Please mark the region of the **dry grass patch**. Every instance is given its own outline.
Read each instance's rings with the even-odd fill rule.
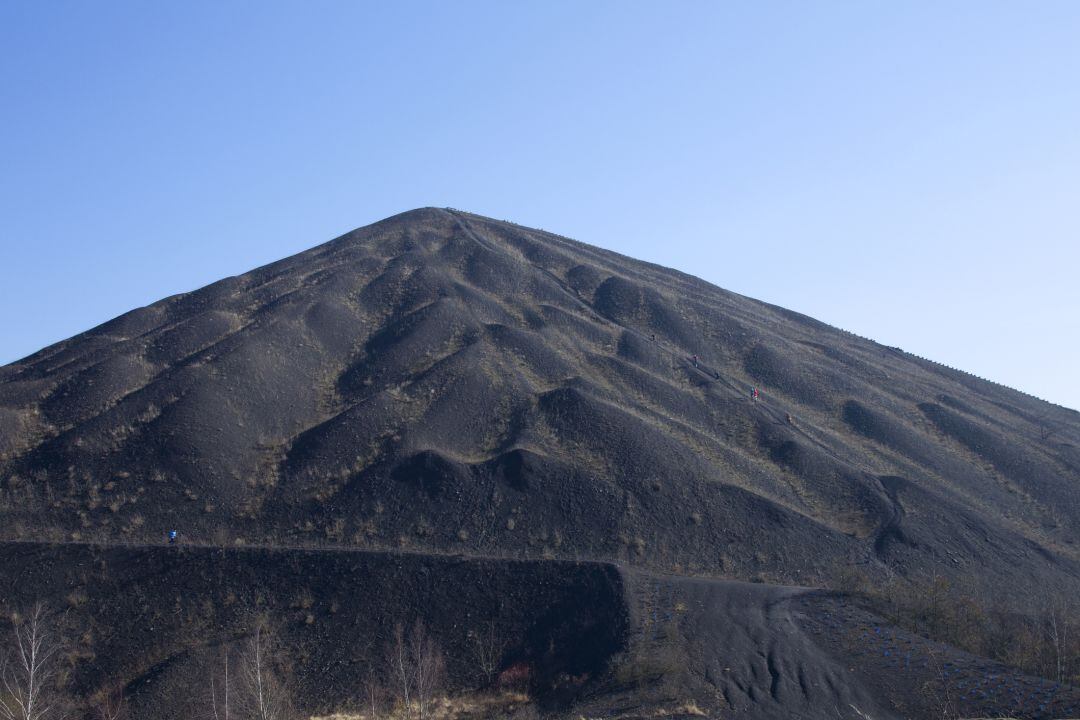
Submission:
[[[703,710],[697,705],[696,701],[691,699],[684,702],[676,707],[669,709],[664,708],[658,709],[655,713],[655,717],[680,716],[693,716],[708,717],[707,712]]]
[[[438,698],[425,716],[433,720],[485,720],[506,717],[517,709],[530,702],[529,696],[519,692],[505,692],[496,694],[475,694]],[[309,720],[403,720],[407,717],[417,717],[415,707],[412,713],[405,713],[403,708],[398,706],[393,709],[380,712],[377,717],[373,717],[370,712],[347,712],[318,716],[311,716]]]

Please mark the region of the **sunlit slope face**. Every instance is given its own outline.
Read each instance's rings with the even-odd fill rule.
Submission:
[[[351,545],[491,555],[615,559],[663,569],[812,584],[855,562],[868,573],[978,575],[988,581],[1072,583],[1080,533],[1080,423],[1077,414],[830,328],[809,318],[730,293],[683,274],[545,233],[458,212],[426,208],[390,218],[283,261],[140,309],[0,370],[0,523],[7,538],[150,540],[175,527],[189,542]]]

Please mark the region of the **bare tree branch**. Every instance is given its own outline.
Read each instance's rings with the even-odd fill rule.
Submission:
[[[445,659],[438,645],[428,633],[422,621],[417,620],[406,638],[404,627],[400,623],[395,626],[394,640],[387,653],[397,687],[397,697],[401,704],[403,720],[410,720],[415,713],[417,720],[428,720],[431,716],[431,705],[437,691],[441,688],[445,675]]]
[[[96,713],[98,720],[126,720],[128,717],[128,710],[122,687],[117,686],[112,688],[107,689],[99,693],[97,702]]]
[[[376,675],[373,673],[368,676],[365,687],[367,698],[366,698],[370,714],[369,720],[378,720],[383,704],[385,697],[385,689],[379,681]]]
[[[39,603],[27,617],[16,619],[11,645],[0,663],[0,720],[60,720],[65,717],[59,685],[61,643],[49,630],[45,608]]]
[[[473,659],[476,667],[481,671],[488,686],[495,682],[500,667],[503,654],[506,648],[506,643],[495,627],[494,623],[488,623],[484,628],[470,631],[469,636]]]
[[[286,720],[292,717],[293,712],[288,692],[278,672],[275,640],[264,621],[256,625],[255,632],[249,640],[241,659],[238,682],[240,692],[236,694],[236,703],[240,716],[245,720]]]
[[[425,720],[430,717],[431,704],[437,691],[441,689],[445,674],[445,660],[438,644],[427,632],[423,622],[418,620],[413,627],[410,638],[410,658],[414,675],[414,688],[418,711],[418,720]]]
[[[404,720],[409,720],[411,709],[411,692],[414,675],[405,638],[405,632],[402,623],[397,623],[394,630],[394,642],[388,653],[390,666],[394,675],[398,696],[403,706]]]
[[[212,720],[230,720],[230,704],[229,649],[225,647],[222,653],[222,660],[220,671],[216,668],[211,669],[209,680],[209,696],[210,710],[208,714]]]

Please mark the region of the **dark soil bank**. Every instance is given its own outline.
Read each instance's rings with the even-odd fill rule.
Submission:
[[[212,673],[220,671],[215,651],[248,635],[259,616],[271,621],[294,664],[290,669],[301,705],[308,711],[329,711],[361,699],[371,669],[382,670],[395,625],[422,620],[451,660],[448,666],[454,687],[483,685],[469,632],[486,635],[491,629],[506,642],[499,666],[525,665],[531,690],[553,709],[573,699],[578,688],[607,669],[611,656],[624,648],[628,621],[620,575],[613,566],[588,563],[495,561],[399,554],[298,550],[67,546],[10,543],[0,547],[0,564],[8,577],[19,577],[20,583],[0,589],[0,600],[5,608],[27,607],[40,599],[66,611],[64,627],[73,630],[77,659],[73,681],[79,694],[88,695],[117,681],[128,687],[138,718],[198,717],[207,699],[204,692]]]

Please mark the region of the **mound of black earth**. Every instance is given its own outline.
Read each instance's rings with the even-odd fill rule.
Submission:
[[[158,546],[172,529],[193,554],[182,556],[208,578],[225,577],[226,560],[193,548],[236,548],[379,553],[598,564],[662,576],[706,577],[787,587],[834,587],[856,567],[864,583],[942,578],[1021,616],[1052,597],[1080,597],[1080,414],[672,271],[539,230],[448,209],[424,208],[390,218],[262,268],[142,307],[0,369],[0,542],[55,544],[54,573],[85,571],[63,547]],[[113,663],[137,696],[144,677],[169,678],[168,652],[204,653],[211,643],[195,633]],[[804,693],[778,655],[776,688],[754,689],[756,708],[819,707],[814,683],[837,683],[840,676],[810,674]],[[885,712],[891,700],[866,685],[837,685],[834,702]],[[727,683],[713,668],[710,682],[734,709],[755,685]],[[149,611],[118,598],[109,621],[139,627]],[[18,563],[2,570],[13,588],[35,567]],[[366,584],[390,608],[405,591]],[[474,597],[462,579],[450,575],[449,596]],[[551,672],[577,677],[561,658]],[[594,655],[625,652],[604,641]],[[3,611],[29,598],[9,593]]]

